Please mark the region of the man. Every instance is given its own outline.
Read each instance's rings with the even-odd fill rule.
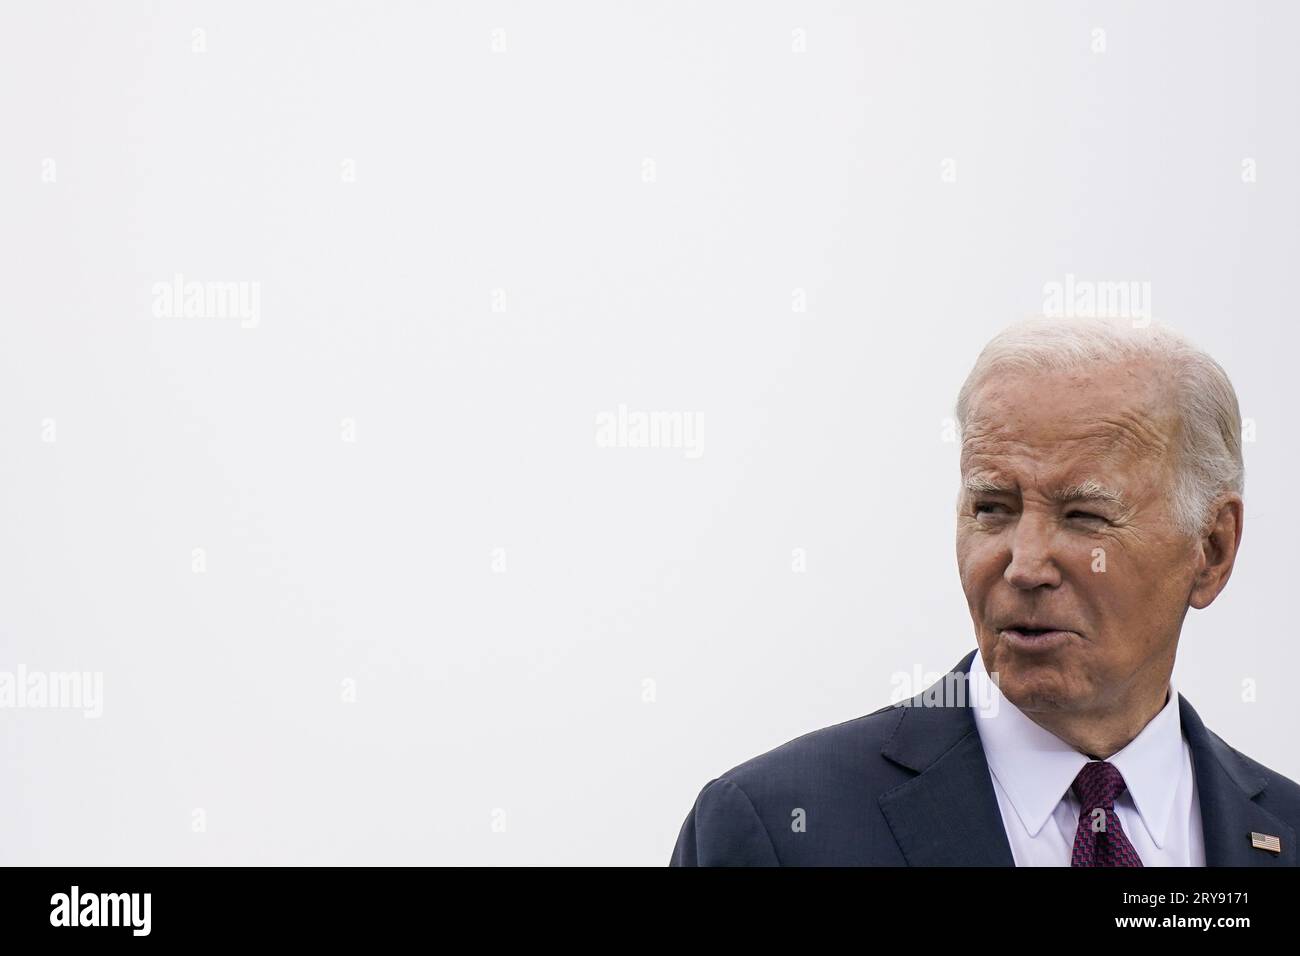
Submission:
[[[1170,680],[1186,610],[1210,606],[1229,580],[1242,534],[1244,474],[1237,398],[1221,366],[1166,327],[1095,320],[1035,320],[1001,332],[983,351],[957,397],[961,476],[956,535],[957,565],[978,643],[941,683],[909,700],[800,737],[708,781],[681,828],[671,865],[823,865],[1296,866],[1300,786],[1233,749],[1204,725]]]

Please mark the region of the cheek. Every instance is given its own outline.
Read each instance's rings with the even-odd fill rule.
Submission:
[[[1125,562],[1117,559],[1118,555],[1114,548],[1103,542],[1087,541],[1072,550],[1064,560],[1068,561],[1074,578],[1082,588],[1091,594],[1103,595],[1114,590],[1118,584],[1130,577],[1124,572]]]
[[[1117,617],[1123,615],[1135,620],[1149,620],[1166,615],[1172,598],[1183,586],[1183,569],[1172,550],[1150,548],[1136,549],[1120,547],[1114,543],[1102,543],[1102,559],[1081,565],[1089,572],[1084,585],[1103,602],[1102,607]],[[1104,574],[1092,569],[1104,565]]]
[[[957,560],[960,580],[967,597],[972,600],[986,593],[999,577],[1006,563],[1001,556],[1004,549],[990,537],[959,532],[957,544]]]
[[[1116,672],[1130,670],[1162,644],[1168,631],[1168,622],[1180,613],[1179,582],[1164,558],[1120,548],[1105,544],[1105,573],[1094,571],[1092,558],[1079,564],[1080,571],[1075,577],[1075,586],[1088,607],[1095,631],[1091,637],[1094,648],[1108,660]]]

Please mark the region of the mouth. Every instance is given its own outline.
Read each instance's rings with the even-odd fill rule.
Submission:
[[[1062,645],[1072,637],[1075,632],[1050,624],[1039,626],[1032,626],[1018,622],[999,631],[1000,636],[1012,645],[1025,650],[1048,650]]]

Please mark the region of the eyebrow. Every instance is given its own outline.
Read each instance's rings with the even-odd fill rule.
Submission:
[[[1121,506],[1125,505],[1121,492],[1109,488],[1092,479],[1086,479],[1079,483],[1049,492],[1049,498],[1055,501],[1092,500],[1109,502]]]
[[[1121,493],[1105,486],[1093,479],[1089,478],[1071,485],[1051,490],[1046,494],[1050,500],[1060,502],[1081,500],[1088,501],[1103,501],[1112,503],[1122,507],[1125,503]],[[966,478],[963,483],[963,490],[967,493],[975,495],[983,493],[994,494],[1017,494],[1016,488],[982,476],[977,475]]]

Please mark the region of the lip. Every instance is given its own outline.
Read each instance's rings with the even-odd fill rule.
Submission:
[[[1034,634],[1012,628],[1000,630],[999,635],[1012,646],[1029,651],[1045,651],[1057,648],[1069,641],[1075,632],[1065,630],[1053,629]]]

